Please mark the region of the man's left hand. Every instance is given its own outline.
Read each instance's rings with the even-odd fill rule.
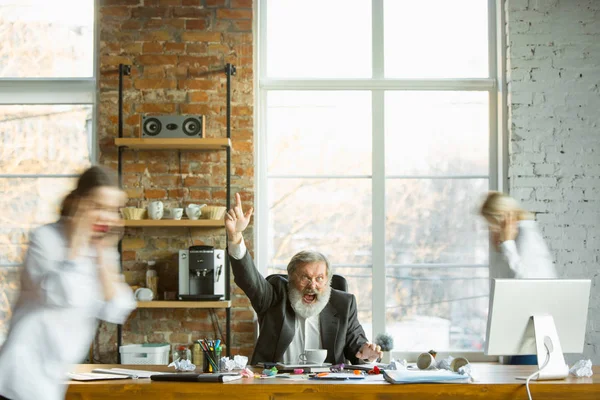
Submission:
[[[361,348],[358,353],[355,354],[358,359],[368,360],[370,363],[382,357],[383,353],[379,345],[374,344],[367,342]]]

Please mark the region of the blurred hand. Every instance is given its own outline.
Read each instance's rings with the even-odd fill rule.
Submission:
[[[368,360],[370,363],[382,357],[383,353],[380,346],[372,343],[366,342],[361,348],[358,353],[355,354],[358,359]]]
[[[505,217],[501,223],[499,235],[499,239],[500,243],[510,240],[515,240],[518,232],[517,222],[515,214],[512,212],[507,212]]]
[[[97,258],[97,264],[98,268],[112,274],[119,274],[119,266],[116,259],[110,255],[115,251],[110,249],[115,249],[119,241],[122,237],[124,233],[124,227],[123,222],[120,220],[109,227],[109,231],[101,237],[93,238],[92,242],[96,250]]]
[[[73,259],[77,257],[81,249],[87,247],[90,241],[92,234],[92,229],[93,221],[89,214],[91,204],[89,200],[82,198],[76,198],[72,200],[72,215],[69,220],[68,233],[69,249],[70,247],[69,258]]]
[[[91,239],[96,249],[106,249],[115,248],[118,244],[124,234],[124,224],[122,220],[117,220],[109,226],[108,231],[103,235],[99,237]]]
[[[242,233],[248,225],[253,212],[252,206],[246,213],[243,212],[240,195],[236,192],[236,203],[234,207],[225,214],[225,225],[227,233],[231,241],[237,243],[241,240]]]

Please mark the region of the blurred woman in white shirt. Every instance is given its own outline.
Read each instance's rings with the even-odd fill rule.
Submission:
[[[487,221],[490,231],[492,244],[502,255],[504,259],[495,261],[490,263],[490,279],[497,278],[534,279],[557,278],[557,274],[548,248],[536,224],[533,214],[523,209],[517,201],[508,195],[498,192],[490,192],[482,206],[481,213]],[[519,355],[507,358],[508,364],[519,365],[537,365],[537,355]]]
[[[64,199],[60,219],[56,222],[36,228],[30,235],[28,248],[21,277],[21,292],[14,308],[7,338],[0,350],[0,399],[20,400],[31,399],[64,400],[66,375],[71,365],[82,362],[95,336],[98,318],[113,323],[123,323],[136,306],[132,291],[119,272],[119,255],[116,248],[122,229],[118,212],[125,200],[125,195],[119,188],[111,172],[95,165],[79,176],[77,187]]]
[[[490,192],[482,205],[481,214],[487,220],[490,231],[492,244],[503,256],[503,261],[490,264],[490,278],[515,278],[519,279],[532,278],[556,278],[557,274],[548,248],[537,226],[533,214],[523,209],[517,201],[508,195],[498,192]]]

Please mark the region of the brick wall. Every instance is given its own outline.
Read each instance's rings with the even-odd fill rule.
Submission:
[[[117,152],[112,140],[117,136],[118,63],[132,65],[132,75],[124,80],[124,137],[139,137],[140,116],[145,113],[182,115],[187,114],[202,114],[207,116],[207,137],[226,137],[226,77],[223,71],[226,62],[237,66],[237,75],[232,78],[232,193],[241,192],[243,201],[250,205],[254,200],[253,116],[252,25],[252,0],[100,0],[99,107],[98,132],[101,163],[116,168]],[[138,151],[126,150],[123,155],[124,186],[129,196],[129,205],[144,207],[149,201],[160,200],[170,206],[198,203],[225,205],[226,152]],[[177,251],[193,244],[204,244],[225,248],[224,229],[151,228],[153,229],[129,229],[123,242],[123,265],[128,283],[143,284],[148,259],[156,261],[159,278],[159,293],[168,290],[177,291]],[[215,336],[208,311],[199,309],[142,309],[135,312],[124,327],[123,343],[163,342],[187,344],[199,338]],[[255,338],[254,315],[245,296],[232,282],[232,353],[250,355]],[[116,329],[114,325],[102,325],[95,343],[97,356],[102,362],[116,361]],[[221,328],[225,334],[225,311],[217,310]],[[247,235],[249,249],[253,249],[252,227]]]
[[[595,363],[600,363],[600,277],[599,271],[600,251],[600,2],[591,0],[548,1],[522,0],[508,0],[506,4],[510,143],[510,192],[522,201],[525,207],[537,213],[537,219],[550,247],[561,277],[593,279],[593,284],[584,355]],[[578,354],[570,360],[582,358]]]

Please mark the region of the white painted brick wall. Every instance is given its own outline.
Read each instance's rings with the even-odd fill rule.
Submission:
[[[537,219],[551,249],[559,273],[563,277],[593,279],[593,284],[584,355],[596,364],[600,363],[600,0],[506,0],[507,39],[507,78],[509,89],[510,164],[509,168],[510,192],[532,211],[538,212]],[[581,355],[569,356],[571,362]]]

